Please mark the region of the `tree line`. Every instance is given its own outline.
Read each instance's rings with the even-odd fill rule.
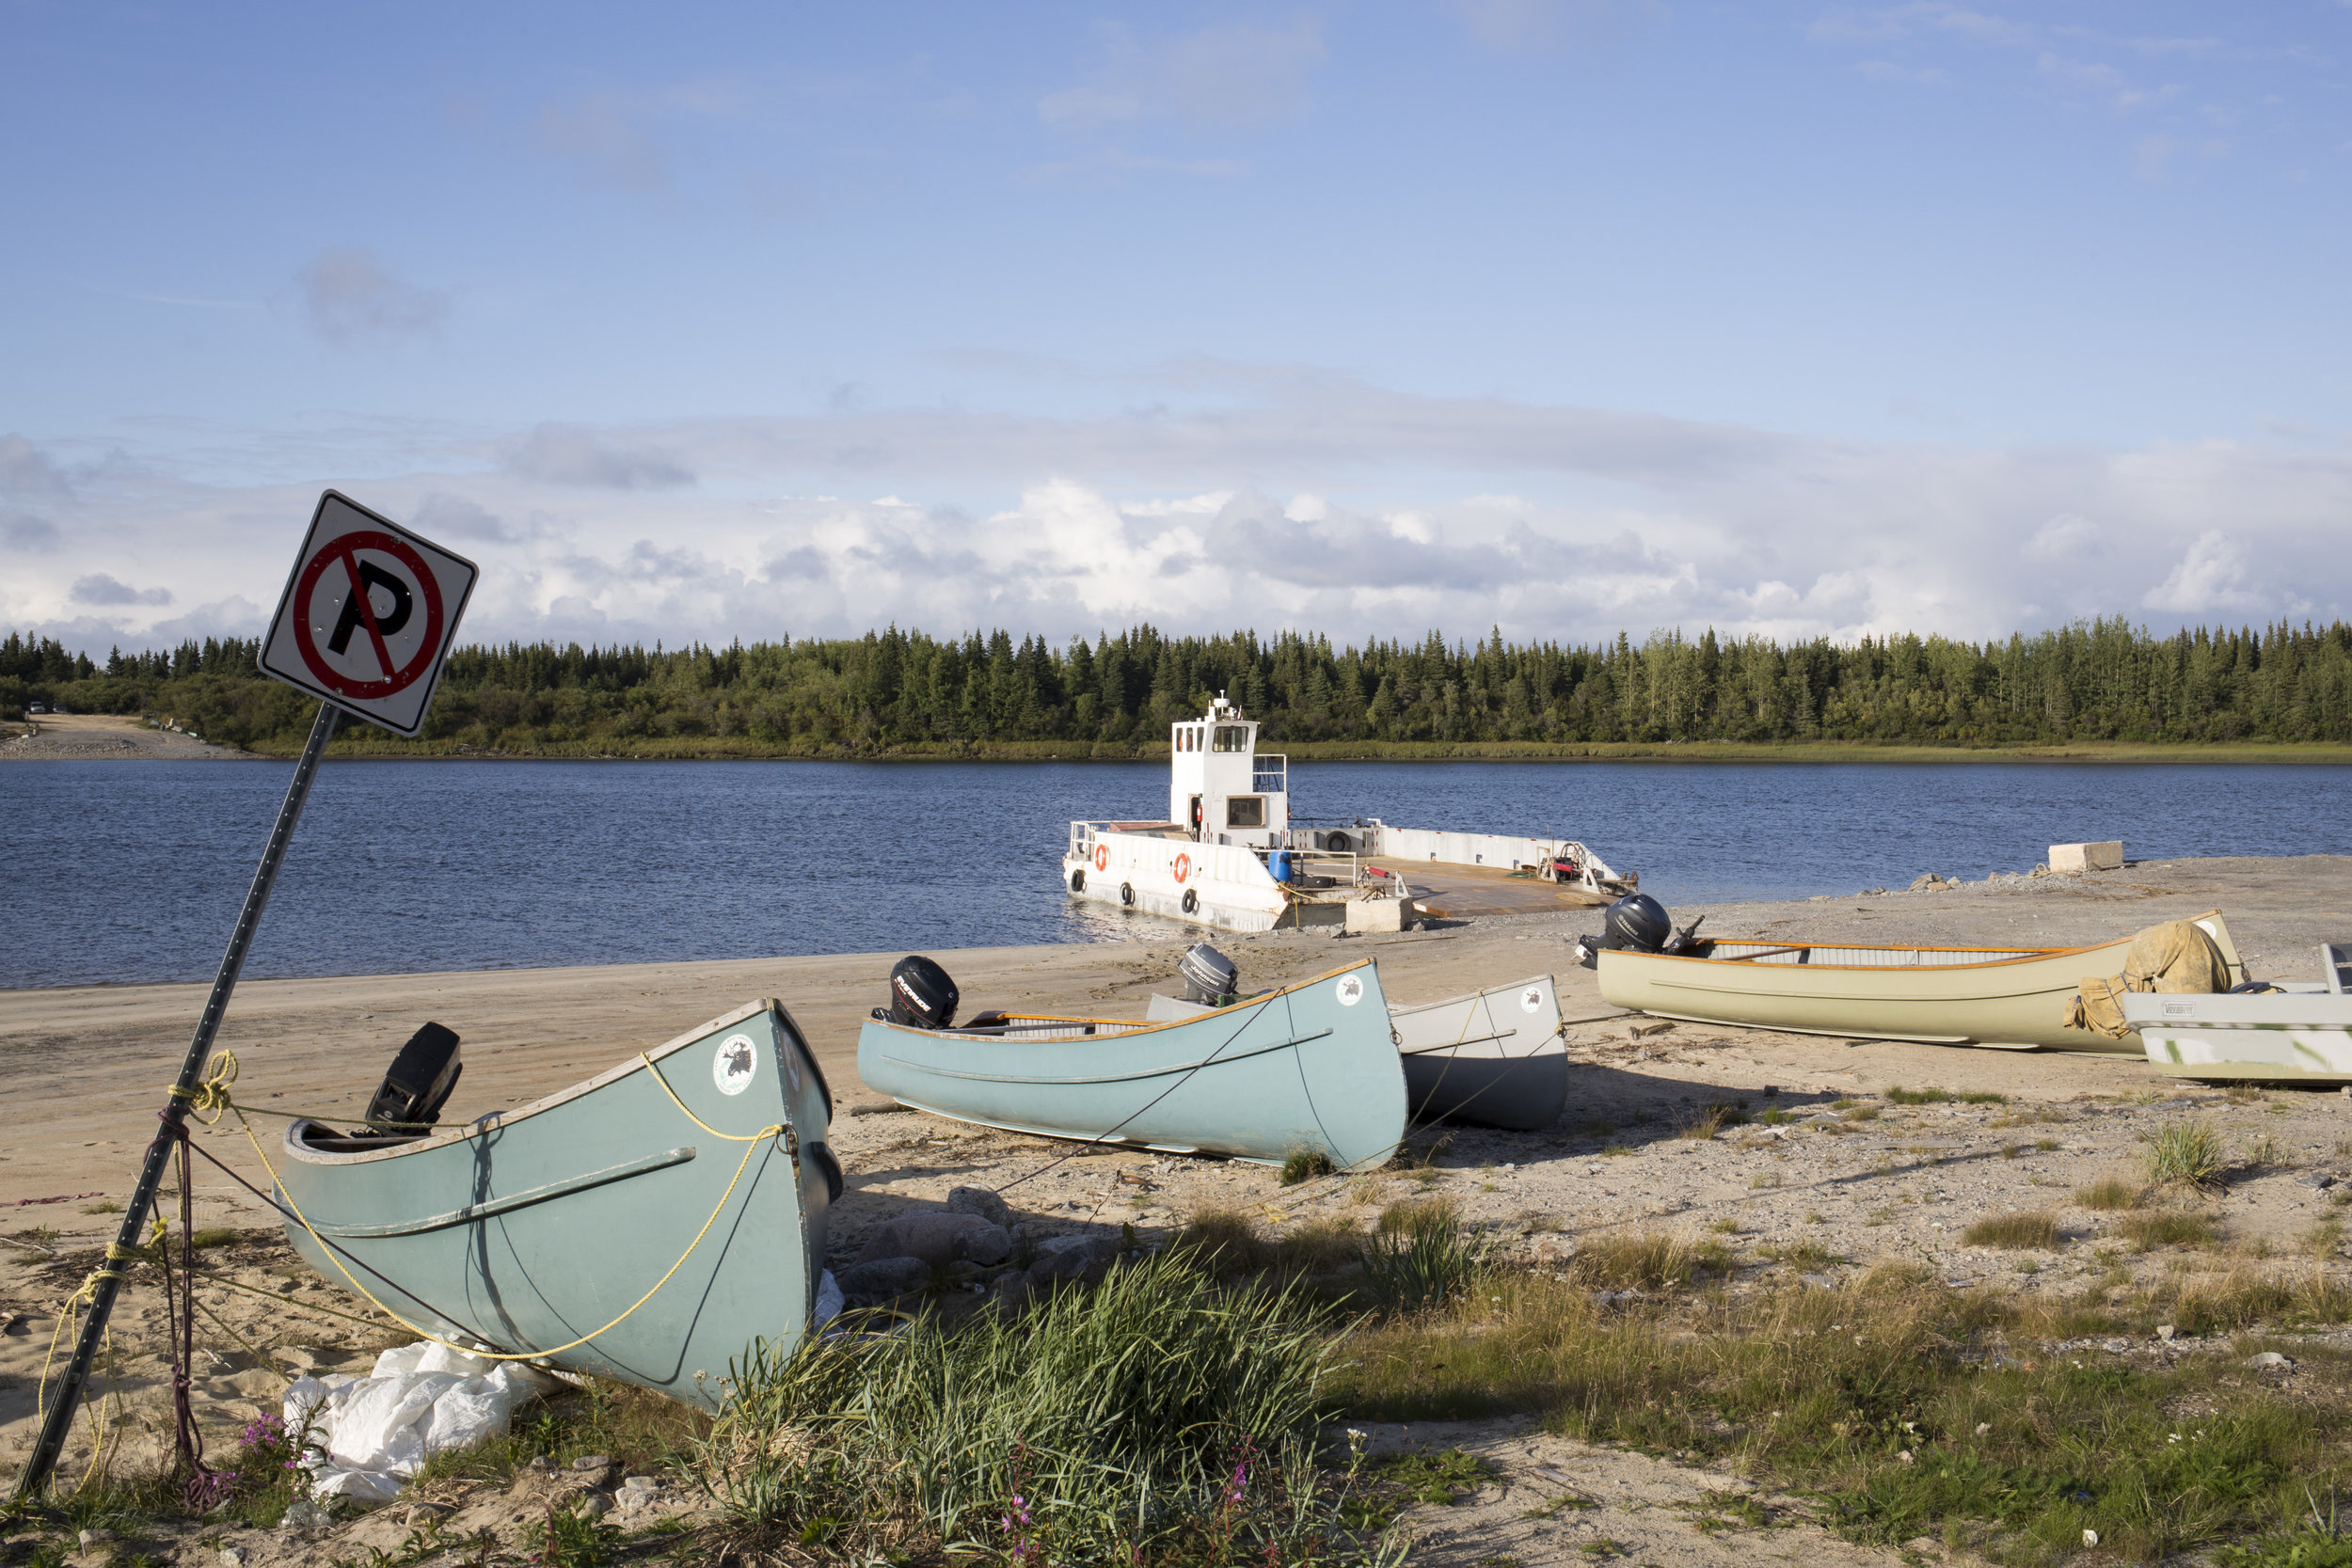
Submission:
[[[1148,625],[1060,645],[999,630],[944,639],[894,626],[852,639],[808,639],[676,648],[513,642],[455,649],[423,737],[414,747],[572,754],[818,754],[975,751],[1048,741],[1131,755],[1222,691],[1261,721],[1267,742],[1447,743],[1828,742],[1986,746],[2058,742],[2352,742],[2352,626],[2194,628],[2156,637],[2117,617],[1985,643],[1912,635],[1799,642],[1667,631],[1593,645],[1426,638],[1341,646],[1325,635],[1171,637]],[[257,671],[258,641],[214,639],[96,659],[14,632],[0,641],[0,716],[18,717],[35,702],[87,712],[163,715],[209,739],[271,752],[298,746],[314,705]]]

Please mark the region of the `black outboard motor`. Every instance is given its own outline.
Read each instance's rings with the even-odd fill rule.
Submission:
[[[1184,1000],[1208,1006],[1221,1006],[1230,1004],[1237,996],[1239,980],[1237,966],[1227,957],[1206,943],[1196,943],[1182,956],[1177,969],[1185,988]]]
[[[1671,934],[1671,921],[1664,908],[1654,897],[1637,893],[1622,897],[1610,905],[1604,912],[1604,929],[1613,940],[1611,945],[1622,950],[1654,953],[1661,949]]]
[[[890,1021],[910,1027],[937,1030],[949,1027],[960,1001],[959,989],[942,966],[924,956],[909,956],[895,965],[890,977],[890,1003],[886,1012]]]
[[[381,1085],[369,1102],[364,1116],[370,1123],[389,1123],[421,1127],[433,1125],[463,1071],[459,1057],[460,1037],[438,1022],[428,1022],[416,1031],[399,1052]]]
[[[1581,937],[1577,944],[1578,961],[1585,967],[1596,967],[1599,952],[1612,949],[1656,954],[1663,949],[1674,932],[1665,909],[1654,897],[1637,893],[1621,897],[1607,907],[1603,916],[1604,932],[1598,936]]]

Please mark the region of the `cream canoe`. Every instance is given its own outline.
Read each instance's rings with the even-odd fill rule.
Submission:
[[[2140,1055],[2144,1047],[2137,1033],[2118,1038],[2065,1025],[2068,1000],[2085,977],[2121,974],[2133,937],[2074,948],[1938,948],[1743,941],[1713,941],[1702,956],[1671,956],[1608,950],[1597,956],[1601,995],[1613,1005],[1664,1018],[1750,1026],[1788,1032],[2017,1050],[2054,1049]],[[2234,985],[2246,979],[2244,966],[2217,911],[2194,919],[2215,940]]]

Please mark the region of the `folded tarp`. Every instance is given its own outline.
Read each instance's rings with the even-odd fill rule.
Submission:
[[[2086,977],[2067,1005],[2067,1024],[2121,1039],[2131,1032],[2118,998],[2124,992],[2216,993],[2229,989],[2228,965],[2214,939],[2194,921],[2166,922],[2138,932],[2127,953],[2123,973],[2118,977]]]

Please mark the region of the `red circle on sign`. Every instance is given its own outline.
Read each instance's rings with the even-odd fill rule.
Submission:
[[[437,579],[419,554],[403,540],[383,531],[364,531],[339,536],[303,568],[293,597],[294,643],[307,667],[321,683],[338,695],[354,700],[373,700],[392,695],[410,686],[429,670],[441,639],[443,610]],[[361,610],[362,623],[379,652],[379,666],[388,670],[385,678],[357,681],[332,669],[317,647],[310,611],[310,598],[321,576],[338,562],[343,565]],[[364,548],[390,555],[413,574],[425,611],[424,633],[413,657],[405,667],[393,670],[375,625],[373,608],[358,577],[357,552]]]
[[[1190,868],[1189,856],[1181,852],[1175,859],[1173,872],[1175,880],[1181,884],[1186,880]]]

